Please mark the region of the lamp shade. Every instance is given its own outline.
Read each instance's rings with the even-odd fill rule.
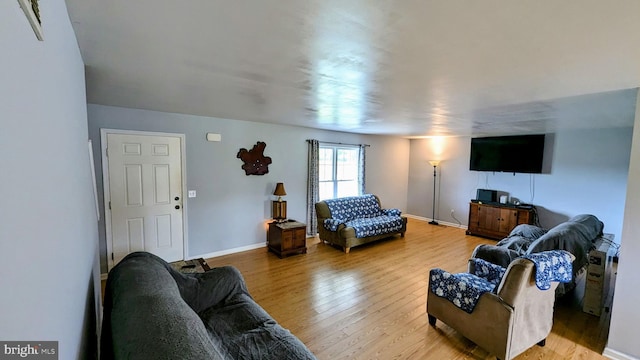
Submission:
[[[441,160],[429,160],[429,162],[433,167],[434,165],[434,167],[439,165],[440,161]]]
[[[284,189],[284,184],[281,182],[280,182],[276,184],[276,187],[274,192],[273,195],[280,196],[285,196],[286,194],[285,187]]]

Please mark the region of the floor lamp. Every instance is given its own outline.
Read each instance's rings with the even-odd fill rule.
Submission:
[[[434,178],[433,185],[433,204],[432,211],[433,209],[432,221],[429,222],[429,224],[434,225],[439,225],[435,218],[436,195],[436,167],[439,165],[440,161],[438,160],[430,160],[429,162],[433,167],[433,174]]]

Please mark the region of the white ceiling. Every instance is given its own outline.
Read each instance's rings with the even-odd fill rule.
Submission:
[[[493,0],[192,0],[188,1],[126,0],[66,0],[86,68],[88,102],[99,104],[371,134],[422,135],[487,135],[552,132],[562,129],[633,126],[637,89],[640,85],[640,0],[525,0],[515,1]]]

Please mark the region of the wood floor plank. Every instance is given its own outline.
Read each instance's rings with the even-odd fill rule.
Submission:
[[[232,265],[240,270],[254,299],[282,325],[297,336],[321,359],[493,359],[494,357],[440,321],[433,327],[428,324],[426,312],[428,273],[431,268],[439,267],[451,272],[461,272],[466,270],[468,258],[478,244],[494,244],[495,241],[466,235],[462,228],[430,225],[423,221],[410,219],[405,237],[396,237],[352,248],[349,254],[313,239],[308,239],[308,253],[281,259],[264,249],[259,249],[207,259],[209,267]],[[576,291],[556,303],[553,328],[545,347],[534,346],[518,357],[524,359],[606,359],[599,354],[603,351],[608,336],[609,312],[600,318],[581,312],[581,291]]]

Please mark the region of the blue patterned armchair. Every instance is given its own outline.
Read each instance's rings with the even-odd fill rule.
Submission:
[[[322,201],[315,204],[320,241],[343,247],[345,253],[349,253],[351,247],[399,234],[403,237],[406,230],[407,218],[401,215],[400,209],[381,209],[379,197],[370,194],[359,196],[347,197]]]
[[[468,273],[452,274],[440,269],[432,269],[429,274],[429,283],[427,293],[427,311],[429,323],[433,326],[440,320],[479,346],[503,360],[511,359],[536,344],[543,346],[553,324],[553,313],[555,301],[555,290],[559,282],[567,282],[571,280],[573,255],[563,250],[552,250],[520,257],[512,261],[506,269],[502,267],[477,258],[470,259]]]

